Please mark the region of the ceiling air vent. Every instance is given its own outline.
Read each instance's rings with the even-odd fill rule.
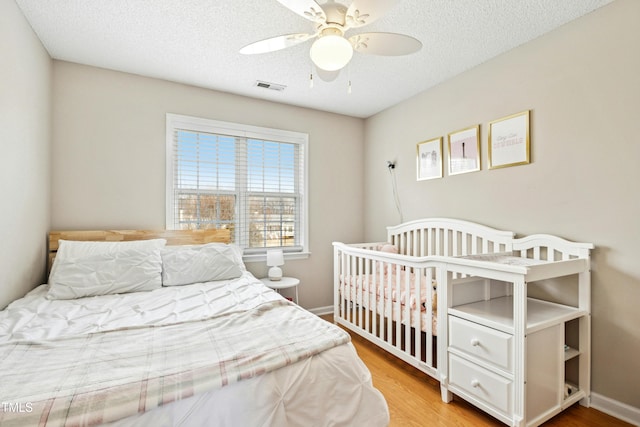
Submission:
[[[257,80],[255,84],[256,87],[278,91],[283,91],[287,87],[284,85]]]

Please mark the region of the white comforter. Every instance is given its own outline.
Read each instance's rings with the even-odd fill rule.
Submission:
[[[260,331],[262,342],[258,347],[269,347],[270,338],[265,340],[268,328],[286,330],[289,341],[302,342],[298,331],[284,327],[289,323],[305,324],[310,336],[314,331],[339,343],[341,331],[323,328],[330,326],[292,304],[283,303],[282,298],[248,274],[229,282],[216,282],[161,289],[150,292],[55,301],[45,299],[46,285],[38,288],[0,313],[0,359],[14,360],[11,370],[0,371],[0,401],[10,403],[0,408],[0,425],[24,425],[31,415],[48,415],[50,425],[61,425],[70,421],[81,426],[117,420],[121,413],[128,416],[119,425],[243,425],[385,425],[388,421],[387,407],[379,392],[372,387],[369,372],[357,357],[350,343],[336,346],[308,357],[277,347],[277,355],[255,357],[260,361],[245,371],[226,363],[236,357],[232,354],[224,354],[213,375],[208,371],[209,380],[203,378],[200,363],[233,341],[232,346],[239,347],[245,359],[251,354],[252,341],[246,338],[252,327],[259,332],[260,323],[250,324],[252,318],[269,319],[271,326]],[[149,385],[148,371],[132,370],[139,378],[132,382],[110,374],[108,364],[118,360],[118,340],[134,337],[147,340],[151,330],[176,329],[184,341],[174,339],[164,345],[188,352],[177,365],[144,363],[153,370],[182,368],[154,376],[156,389],[146,388],[147,397],[138,396],[129,404],[90,397],[87,415],[61,417],[56,412],[56,404],[66,408],[65,396],[75,396],[77,384],[68,385],[67,376],[83,377],[108,387],[129,387],[141,384]],[[32,353],[25,353],[23,364],[14,352],[34,345],[44,355],[43,346],[71,359],[82,358],[83,340],[101,342],[99,353],[87,353],[89,359],[103,359],[99,355],[110,353],[99,369],[78,374],[77,368],[72,372],[58,360],[44,360],[39,365],[30,358]],[[188,388],[166,387],[165,379],[183,378],[184,372],[197,373]],[[230,332],[233,323],[240,327],[238,334]],[[216,331],[209,340],[203,339],[209,330]],[[201,325],[195,334],[188,324]],[[50,408],[42,407],[42,401],[50,403]],[[134,353],[132,360],[145,355]],[[255,356],[263,353],[256,347]]]
[[[249,310],[267,302],[280,299],[280,295],[261,285],[250,273],[246,273],[236,280],[162,288],[155,291],[81,298],[73,300],[50,300],[45,298],[49,285],[43,285],[33,290],[23,298],[15,301],[0,313],[0,343],[12,340],[43,340],[110,330],[131,326],[171,324]]]

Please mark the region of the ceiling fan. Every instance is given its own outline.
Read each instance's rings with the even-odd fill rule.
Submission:
[[[340,70],[348,64],[354,52],[388,56],[395,56],[411,54],[421,49],[422,43],[418,40],[407,35],[381,32],[362,33],[346,38],[345,33],[350,29],[362,27],[373,22],[382,16],[401,0],[353,0],[348,8],[344,5],[333,0],[320,4],[313,0],[276,0],[292,11],[314,23],[314,32],[282,35],[255,42],[243,47],[239,52],[243,54],[256,54],[272,52],[296,45],[316,38],[310,49],[310,56],[318,71],[319,76],[325,80],[331,80],[336,77]]]

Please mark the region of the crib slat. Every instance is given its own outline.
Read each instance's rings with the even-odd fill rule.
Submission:
[[[462,251],[461,255],[465,256],[469,254],[468,251],[468,244],[469,234],[465,233],[462,233]]]
[[[362,306],[364,302],[363,294],[364,290],[364,281],[367,276],[362,276],[363,270],[363,259],[360,255],[357,258],[357,266],[358,264],[357,272],[358,276],[362,278],[357,286],[357,293],[356,300],[358,320],[357,320],[359,328],[362,328],[363,322],[363,317],[362,319],[363,312],[363,308]]]
[[[364,263],[364,272],[365,282],[366,286],[364,286],[365,290],[365,295],[363,295],[363,299],[366,295],[366,304],[364,300],[363,301],[365,331],[370,332],[371,294],[371,272],[370,270],[371,260],[365,258]]]
[[[402,282],[399,283],[398,290],[399,294],[397,299],[401,299],[403,287],[404,289],[404,315],[406,320],[404,323],[404,335],[400,341],[401,348],[406,352],[410,351],[410,318],[411,320],[410,292],[409,287],[411,270],[407,268],[404,271],[404,288]],[[399,323],[402,324],[402,313],[400,316]],[[409,342],[409,346],[407,346],[407,342]],[[399,270],[400,266],[397,267]]]
[[[347,321],[353,322],[353,313],[354,301],[353,299],[354,283],[350,281],[349,292],[349,302],[346,308],[347,314]],[[354,277],[353,264],[353,256],[354,255],[350,254],[347,260],[348,270],[348,276],[353,282]]]
[[[343,282],[342,311],[342,318],[346,320],[348,315],[348,306],[350,299],[350,295],[347,296],[347,289],[350,293],[350,288],[345,280],[350,279],[349,275],[350,271],[348,260],[350,254],[344,253],[343,256],[343,270],[344,278]]]
[[[391,342],[390,338],[392,335],[392,330],[393,322],[392,318],[393,314],[392,293],[391,285],[392,275],[387,273],[385,276],[387,280],[385,282],[385,295],[387,295],[386,301],[384,303],[384,314],[387,319],[387,325],[386,342]],[[384,264],[384,269],[387,270],[387,264]],[[387,303],[389,307],[387,310]]]
[[[442,255],[446,256],[450,256],[451,255],[450,251],[449,234],[449,230],[443,230],[444,238],[444,246]]]
[[[377,262],[372,261],[371,265],[371,269],[372,283],[371,282],[372,289],[372,293],[370,293],[370,298],[373,298],[373,301],[370,306],[370,309],[372,313],[372,328],[371,330],[373,334],[379,337],[377,329],[377,303],[378,299],[377,297],[378,293],[377,278],[376,272],[377,274],[376,266]]]
[[[453,231],[451,232],[452,236],[452,251],[451,256],[456,256],[460,254],[459,251],[458,239],[460,234],[458,231]]]
[[[433,353],[433,332],[432,328],[433,324],[433,317],[436,313],[433,313],[433,292],[431,291],[434,277],[435,268],[430,268],[427,275],[426,298],[427,302],[426,303],[427,315],[425,319],[426,323],[424,330],[425,330],[426,348],[427,353],[426,356],[427,365],[434,366]]]
[[[383,300],[384,291],[384,287],[382,270],[378,262],[374,262],[374,267],[377,271],[374,277],[378,278],[376,284],[376,293],[375,295],[376,301],[374,305],[374,310],[378,310],[377,313],[374,311],[375,316],[374,318],[374,322],[378,323],[378,316],[380,319],[379,326],[374,324],[374,329],[377,333],[378,338],[383,339],[384,320],[384,304],[379,311],[378,309],[379,305]],[[378,300],[378,295],[381,297]]]
[[[422,319],[421,306],[422,294],[421,296],[422,280],[426,273],[424,268],[421,268],[414,270],[414,278],[417,282],[415,286],[415,305],[413,313],[417,320],[415,324],[415,339],[414,337],[415,355],[416,359],[420,361],[422,360],[422,349],[421,340],[422,336],[421,331]]]
[[[396,348],[400,348],[401,321],[402,312],[401,309],[401,298],[399,293],[398,295],[399,289],[396,292],[396,298],[393,303],[394,307],[393,312],[398,314],[399,319],[396,320],[395,325],[395,342]],[[399,288],[401,278],[400,275],[400,271],[396,269],[395,274],[396,282],[396,286]],[[392,271],[388,273],[391,275],[394,273]]]
[[[342,278],[340,285],[341,286],[340,295],[340,316],[343,320],[345,317],[345,306],[346,302],[345,302],[347,298],[345,292],[345,283],[348,277],[346,273],[345,263],[345,259],[347,255],[343,252],[340,254],[340,258]]]
[[[350,322],[350,310],[352,302],[352,282],[353,278],[352,276],[351,261],[352,255],[348,253],[345,260],[346,270],[346,277],[349,278],[348,287],[347,285],[348,298],[345,302],[345,320]]]

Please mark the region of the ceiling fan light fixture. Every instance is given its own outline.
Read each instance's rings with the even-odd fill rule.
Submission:
[[[360,53],[385,56],[407,55],[419,51],[423,45],[420,41],[410,36],[402,34],[376,32],[362,33],[346,38],[344,33],[353,28],[359,28],[372,23],[381,17],[400,0],[351,0],[348,8],[339,0],[276,0],[281,4],[293,12],[314,23],[314,30],[310,33],[285,34],[251,43],[240,50],[241,54],[257,54],[276,51],[303,43],[312,39],[316,39],[312,45],[309,54],[315,69],[315,74],[322,80],[326,82],[335,80],[341,71],[350,61],[355,51]],[[310,85],[313,85],[313,75],[310,75]]]
[[[340,34],[328,34],[322,36],[315,41],[311,47],[310,52],[310,56],[314,64],[319,68],[323,70],[330,71],[340,70],[349,63],[353,55],[353,47],[349,41]]]

